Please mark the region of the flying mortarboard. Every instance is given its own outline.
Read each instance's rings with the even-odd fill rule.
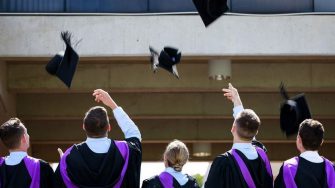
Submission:
[[[152,65],[153,71],[156,72],[158,68],[159,67],[160,67],[168,71],[174,75],[178,78],[179,78],[179,76],[176,65],[177,64],[180,62],[181,58],[181,53],[177,48],[169,47],[164,47],[164,49],[158,55],[158,52],[150,46],[149,47],[149,51],[150,49],[151,56],[150,60]]]
[[[79,56],[74,49],[71,44],[71,41],[72,35],[70,32],[66,31],[65,32],[61,32],[61,37],[64,42],[66,45],[66,50],[58,53],[50,60],[46,66],[46,71],[52,75],[56,76],[65,83],[68,88],[72,87],[71,86],[71,83],[76,70],[77,65],[79,60]],[[76,43],[78,44],[80,41]]]
[[[306,119],[307,119],[311,118],[311,114],[308,105],[307,101],[304,94],[302,93],[295,96],[290,99],[289,98],[283,84],[281,84],[280,88],[280,92],[283,97],[286,101],[281,104],[280,115],[280,124],[281,130],[285,132],[287,137],[288,136],[293,135],[297,133],[298,132],[300,123]]]
[[[229,9],[227,5],[227,0],[193,0],[193,2],[202,20],[206,27],[208,26],[217,19],[224,13],[228,11]]]

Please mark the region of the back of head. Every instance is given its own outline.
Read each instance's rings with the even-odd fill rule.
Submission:
[[[242,139],[251,140],[257,133],[259,127],[261,123],[259,118],[255,112],[253,110],[249,109],[245,109],[240,113],[238,115],[235,119],[234,125],[235,124],[237,128],[237,135]]]
[[[188,149],[184,143],[178,140],[174,140],[167,146],[165,151],[164,154],[164,158],[166,161],[168,166],[174,168],[174,170],[179,171],[179,173],[186,162],[187,162],[189,157],[189,153]]]
[[[107,111],[104,107],[98,106],[97,106],[90,108],[86,113],[83,122],[84,126],[87,136],[90,137],[94,138],[105,137],[108,131],[109,121]]]
[[[7,149],[17,149],[19,146],[20,148],[21,140],[22,137],[25,133],[25,127],[20,120],[21,119],[16,118],[12,118],[0,126],[0,137]]]
[[[323,141],[324,134],[324,130],[323,126],[319,121],[311,119],[306,119],[300,124],[299,131],[298,133],[302,141],[302,143],[305,149],[314,151],[319,149]]]

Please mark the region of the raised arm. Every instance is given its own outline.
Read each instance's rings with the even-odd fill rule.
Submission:
[[[95,89],[93,93],[96,102],[101,102],[112,109],[113,111],[114,116],[119,126],[124,134],[126,139],[130,138],[135,137],[141,140],[141,136],[140,132],[138,128],[135,124],[123,110],[123,109],[116,104],[116,103],[107,92],[101,89]]]
[[[233,115],[235,119],[236,117],[240,112],[244,110],[244,108],[241,100],[237,89],[233,87],[233,86],[230,82],[228,85],[228,88],[223,88],[222,91],[224,92],[224,96],[227,97],[228,100],[232,101],[232,102],[234,106],[233,111]]]

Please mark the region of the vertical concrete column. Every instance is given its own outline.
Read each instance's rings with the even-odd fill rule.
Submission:
[[[8,92],[7,87],[7,63],[3,61],[0,61],[0,125],[11,117],[15,117],[16,115],[16,110],[15,95],[12,94]],[[0,142],[0,155],[2,156],[6,154],[7,153],[7,149],[3,146],[2,142]]]

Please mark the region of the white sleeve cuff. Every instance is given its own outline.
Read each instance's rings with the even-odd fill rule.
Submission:
[[[236,118],[238,114],[244,110],[244,109],[243,105],[237,105],[239,106],[235,106],[233,109],[233,117]]]

